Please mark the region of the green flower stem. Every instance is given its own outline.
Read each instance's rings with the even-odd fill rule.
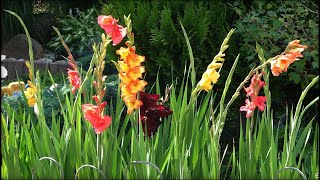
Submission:
[[[97,168],[100,169],[100,164],[101,150],[99,154],[99,136],[101,136],[97,134],[97,140],[96,144],[97,154]]]
[[[251,70],[246,77],[240,84],[231,98],[227,104],[227,105],[224,111],[224,115],[228,114],[227,113],[227,111],[230,106],[239,95],[240,93],[240,91],[249,80],[252,75],[257,71],[263,68],[268,64],[270,63],[272,59],[270,59],[261,65],[255,68],[252,68]]]
[[[69,58],[68,59],[72,62],[70,63],[74,64],[76,69],[75,70],[79,72],[75,61],[70,50],[63,39],[59,31],[56,27],[52,26],[53,28],[57,33],[62,44],[66,50],[68,54]]]

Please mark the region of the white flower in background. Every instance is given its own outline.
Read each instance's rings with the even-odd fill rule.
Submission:
[[[39,109],[37,105],[37,103],[35,103],[34,106],[34,111],[37,117],[39,117]]]
[[[51,85],[49,89],[51,90],[49,91],[54,91],[55,88],[59,86],[57,85],[59,84],[55,83]]]
[[[6,78],[8,74],[8,73],[7,69],[3,66],[1,66],[1,78]],[[6,55],[1,55],[1,61],[5,59],[6,57]]]

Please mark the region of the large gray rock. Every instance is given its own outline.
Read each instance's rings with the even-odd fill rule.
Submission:
[[[1,49],[1,54],[3,54],[7,56],[8,57],[12,57],[18,59],[29,59],[29,49],[28,45],[27,36],[24,34],[18,34],[11,39],[4,45],[2,51]],[[34,60],[36,60],[44,57],[44,52],[43,48],[41,44],[35,40],[31,38],[32,46],[33,50],[33,54]]]

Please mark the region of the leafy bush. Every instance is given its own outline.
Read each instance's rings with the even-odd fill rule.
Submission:
[[[106,87],[107,87],[105,100],[108,102],[110,102],[112,100],[114,106],[116,104],[117,94],[118,93],[119,79],[117,74],[111,74],[113,75],[108,75],[106,79],[106,83],[105,81]]]
[[[258,62],[255,52],[254,44],[257,42],[266,50],[265,53],[268,57],[272,54],[276,54],[280,52],[280,47],[288,43],[290,39],[299,39],[308,46],[308,50],[304,54],[305,61],[300,61],[294,64],[291,68],[296,70],[287,72],[285,78],[281,78],[282,80],[274,83],[288,86],[291,82],[297,85],[301,85],[301,89],[305,88],[318,73],[319,65],[319,44],[318,37],[319,33],[318,26],[319,13],[318,6],[310,1],[286,1],[282,2],[260,3],[260,8],[252,9],[246,14],[239,12],[240,18],[235,25],[238,31],[238,34],[240,38],[240,52],[246,56],[245,63],[251,67]]]
[[[58,24],[57,27],[63,36],[71,51],[75,52],[72,54],[76,57],[83,55],[82,53],[88,51],[92,52],[91,45],[99,39],[102,32],[101,28],[96,24],[97,16],[97,11],[93,8],[76,15],[77,16],[68,15],[58,20]],[[49,48],[59,53],[64,53],[65,51],[63,46],[60,42],[60,39],[55,32],[54,38],[48,43]]]

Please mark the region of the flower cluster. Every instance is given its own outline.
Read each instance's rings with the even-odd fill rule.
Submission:
[[[140,100],[141,100],[143,104],[140,108],[140,123],[142,124],[143,132],[149,136],[149,137],[157,132],[158,127],[163,123],[160,119],[168,116],[172,114],[174,112],[167,107],[161,104],[158,104],[159,96],[158,94],[148,94],[144,92],[140,92]]]
[[[246,96],[251,98],[249,99],[251,100],[247,99],[245,101],[246,105],[240,107],[240,111],[246,111],[246,118],[250,118],[252,114],[257,106],[260,111],[264,111],[266,105],[265,104],[266,98],[267,100],[266,96],[258,96],[258,94],[260,90],[265,84],[266,83],[260,80],[262,75],[263,75],[263,72],[257,75],[255,73],[252,77],[251,82],[249,87],[243,89],[245,90],[247,94]]]
[[[300,60],[297,58],[302,58],[303,56],[301,53],[308,47],[305,45],[300,45],[300,40],[294,40],[290,42],[283,53],[274,57],[271,62],[271,71],[274,76],[279,76],[282,72],[286,72],[290,64],[297,60]]]
[[[102,29],[104,29],[106,33],[107,34],[112,38],[113,44],[114,46],[120,43],[122,40],[126,35],[126,28],[124,28],[120,25],[117,24],[118,20],[114,19],[111,15],[106,16],[104,15],[100,15],[98,18],[98,23]]]
[[[135,52],[135,47],[131,47],[128,42],[125,44],[129,47],[128,48],[124,48],[122,47],[118,50],[115,52],[120,56],[120,60],[118,61],[119,69],[119,77],[121,81],[120,86],[122,94],[121,96],[123,100],[128,108],[127,113],[129,114],[134,110],[138,108],[142,105],[142,102],[138,99],[137,98],[137,94],[140,90],[141,92],[147,84],[147,82],[143,80],[141,80],[142,76],[142,73],[146,72],[144,66],[141,66],[141,63],[144,62],[145,58],[144,56],[137,55]]]

